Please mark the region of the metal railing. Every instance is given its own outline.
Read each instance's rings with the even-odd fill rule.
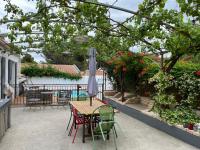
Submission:
[[[24,85],[20,85],[14,86],[16,92],[12,101],[11,105],[14,106],[48,106],[46,105],[52,106],[65,105],[69,102],[67,101],[80,100],[86,99],[88,98],[87,89],[87,84],[22,84]],[[104,94],[103,84],[99,84],[98,87],[99,92],[97,96],[95,96],[99,99],[103,99],[103,92]]]

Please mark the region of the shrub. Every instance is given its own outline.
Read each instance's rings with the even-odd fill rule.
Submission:
[[[179,61],[172,70],[171,73],[175,78],[177,78],[184,74],[189,74],[191,75],[195,72],[199,70],[200,70],[200,64],[196,64],[191,62],[181,61]]]
[[[113,57],[106,62],[106,65],[107,71],[110,77],[113,78],[119,90],[121,86],[121,75],[123,76],[124,84],[124,88],[127,90],[135,89],[137,84],[138,84],[139,78],[143,76],[146,72],[145,68],[146,66],[145,61],[144,63],[143,55],[138,53],[134,53],[127,51],[118,51]]]
[[[22,68],[21,73],[27,76],[31,77],[38,76],[36,77],[48,76],[60,78],[65,78],[73,80],[78,80],[82,77],[79,75],[70,74],[63,72],[62,72],[50,66],[40,68],[40,67],[34,64],[30,65],[29,65]]]
[[[162,111],[161,116],[162,119],[170,124],[182,124],[182,125],[186,124],[190,124],[190,123],[192,124],[199,123],[200,119],[193,110],[185,107],[178,107],[174,109],[167,109],[164,111]]]
[[[162,72],[158,72],[154,77],[149,80],[150,82],[155,84],[155,88],[157,91],[154,97],[155,102],[154,105],[153,110],[160,115],[161,118],[171,124],[176,124],[195,123],[199,123],[200,119],[198,116],[192,109],[197,107],[199,103],[200,93],[199,94],[200,88],[200,80],[194,77],[193,74],[184,74],[178,78],[173,76],[169,74],[166,74]],[[181,98],[177,100],[176,96],[177,92]]]
[[[188,74],[184,73],[184,74],[175,80],[174,79],[175,86],[178,91],[179,96],[181,97],[181,101],[182,105],[189,106],[195,108],[197,108],[199,106],[200,96],[200,80],[193,76],[193,74]]]
[[[148,80],[154,76],[155,74],[159,72],[160,68],[159,64],[150,57],[146,56],[145,55],[144,59],[146,66],[146,71],[144,75],[142,76],[141,77],[139,83],[138,91],[139,93],[137,94],[144,96],[149,96],[155,92],[155,89],[153,85],[151,84],[149,84]]]

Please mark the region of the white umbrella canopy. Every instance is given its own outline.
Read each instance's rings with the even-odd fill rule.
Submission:
[[[87,90],[88,90],[88,94],[90,97],[90,105],[92,105],[92,97],[96,96],[98,93],[98,86],[95,75],[96,75],[96,49],[94,48],[90,48],[89,51],[89,76]]]

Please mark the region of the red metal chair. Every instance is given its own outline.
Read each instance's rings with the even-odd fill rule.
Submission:
[[[84,119],[83,117],[85,116],[78,114],[78,112],[73,106],[72,108],[73,118],[73,122],[70,129],[69,133],[70,137],[73,131],[74,128],[75,130],[75,132],[72,143],[74,143],[78,129],[79,129],[79,125],[83,125],[85,120],[85,124],[88,124],[89,123],[88,119]]]

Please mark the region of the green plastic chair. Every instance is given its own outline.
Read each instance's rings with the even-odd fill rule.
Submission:
[[[116,150],[117,150],[116,138],[115,125],[116,122],[114,120],[114,110],[112,106],[108,105],[102,105],[95,110],[91,116],[91,123],[90,121],[91,130],[93,141],[93,149],[95,149],[95,136],[102,136],[104,141],[106,140],[105,137],[106,134],[108,140],[109,134],[111,131],[113,131],[114,138],[114,142]],[[95,112],[99,112],[99,116],[97,120],[95,119],[97,118],[95,114],[97,113]],[[96,120],[97,125],[94,125],[94,123]]]

